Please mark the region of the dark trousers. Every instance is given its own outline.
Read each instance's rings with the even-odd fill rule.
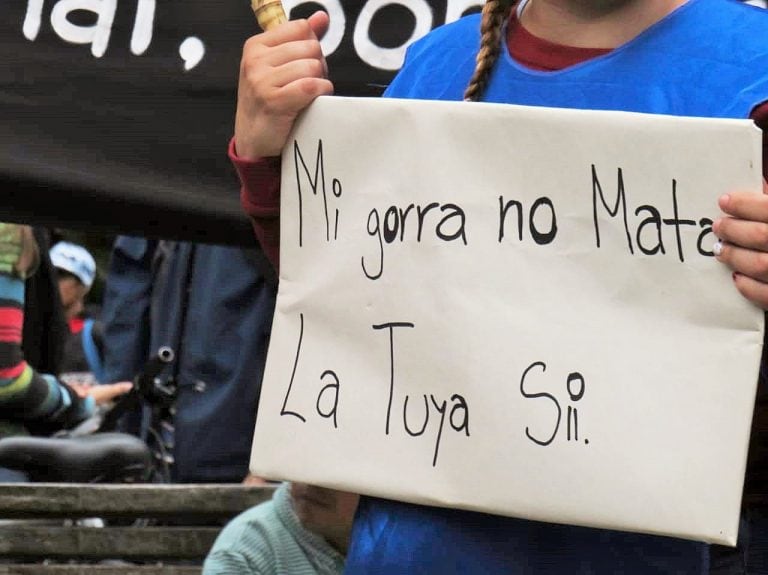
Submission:
[[[712,546],[710,556],[710,575],[768,575],[768,506],[750,507],[743,512],[740,525],[738,542],[736,548],[717,546]]]

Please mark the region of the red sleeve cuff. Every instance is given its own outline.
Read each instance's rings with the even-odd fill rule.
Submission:
[[[241,204],[245,212],[251,219],[256,236],[266,254],[276,269],[279,269],[279,230],[281,159],[277,157],[264,158],[255,160],[245,160],[238,157],[235,148],[233,137],[229,144],[228,155],[235,168],[241,183]]]
[[[242,159],[237,156],[234,138],[231,138],[228,149],[228,155],[238,175],[242,186],[241,193],[241,202],[246,213],[254,217],[276,216],[279,211],[280,193],[281,157],[270,157],[253,160]]]

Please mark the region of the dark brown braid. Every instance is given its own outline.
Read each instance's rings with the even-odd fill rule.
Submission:
[[[514,2],[510,0],[486,0],[482,10],[481,27],[481,46],[476,58],[476,66],[472,77],[465,91],[464,96],[465,101],[477,101],[481,98],[490,78],[491,72],[501,52],[502,46],[502,28],[508,18]]]

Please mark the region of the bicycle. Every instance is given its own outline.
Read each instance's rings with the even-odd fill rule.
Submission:
[[[172,460],[170,437],[176,388],[174,382],[162,380],[159,376],[164,367],[172,362],[175,354],[170,347],[162,347],[145,365],[143,369],[134,379],[133,389],[105,410],[99,408],[95,414],[71,430],[65,430],[49,437],[23,436],[0,439],[0,466],[25,472],[31,482],[98,483],[170,482],[170,467]],[[143,404],[147,405],[150,412],[146,440],[117,430],[121,416]]]

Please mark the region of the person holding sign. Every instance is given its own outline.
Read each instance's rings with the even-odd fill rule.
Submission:
[[[438,29],[412,45],[402,69],[387,90],[384,97],[495,102],[539,106],[729,118],[753,118],[758,125],[768,129],[768,44],[760,33],[768,24],[768,13],[730,0],[525,0],[518,2],[487,0],[481,16],[473,15]],[[628,574],[671,573],[702,574],[710,571],[710,549],[704,544],[654,536],[542,523],[363,497],[360,502],[348,558],[347,573],[621,573]],[[242,181],[242,201],[265,251],[278,266],[280,155],[297,115],[319,96],[333,93],[319,41],[328,26],[328,16],[320,11],[308,19],[286,23],[248,39],[243,52],[234,138],[228,150]],[[725,215],[714,222],[717,258],[732,270],[734,285],[745,298],[768,310],[768,196],[723,189],[719,207]],[[768,501],[765,482],[750,480],[767,462],[759,456],[765,435],[754,431],[745,502]],[[758,398],[755,429],[759,431],[765,404]]]

